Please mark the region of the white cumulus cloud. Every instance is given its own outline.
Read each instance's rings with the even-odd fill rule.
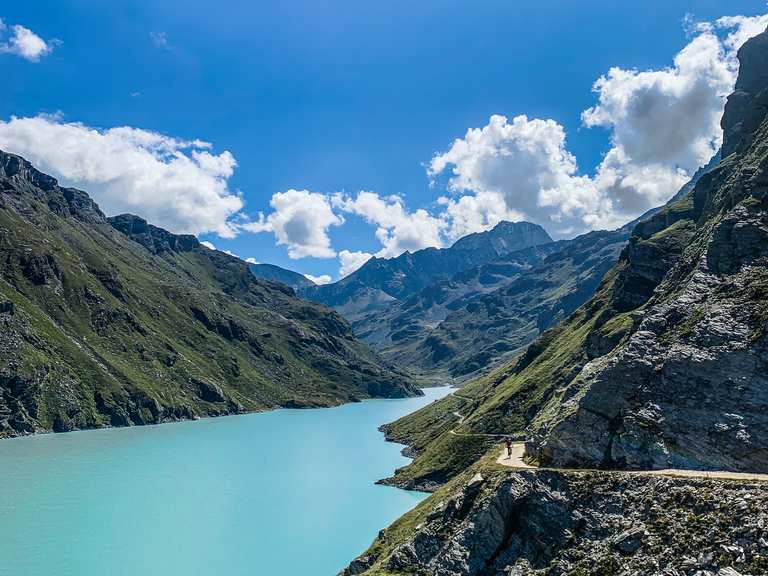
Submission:
[[[749,39],[765,31],[768,26],[768,14],[751,17],[746,17],[741,15],[735,16],[728,16],[720,18],[715,22],[714,26],[704,23],[699,24],[698,28],[703,31],[715,29],[724,29],[730,31],[724,41],[725,45],[732,55]]]
[[[268,216],[260,215],[259,221],[246,224],[242,227],[253,232],[273,232],[278,244],[287,246],[289,257],[295,259],[307,257],[326,258],[334,258],[337,254],[332,248],[328,233],[329,227],[343,224],[343,219],[333,212],[329,197],[323,194],[309,191],[292,189],[274,194],[269,205],[274,209]]]
[[[12,54],[20,57],[32,62],[37,62],[53,50],[56,41],[49,41],[47,42],[31,30],[21,25],[14,25],[10,27],[10,37],[3,41],[9,29],[1,19],[0,22],[0,53]]]
[[[662,70],[642,71],[613,68],[593,85],[599,101],[596,106],[585,111],[581,117],[587,127],[601,126],[611,130],[613,147],[598,170],[597,183],[612,202],[614,210],[622,214],[636,214],[665,201],[701,166],[707,162],[721,146],[722,134],[719,125],[725,99],[733,88],[738,68],[731,49],[710,29],[704,29],[675,57],[673,66]]]
[[[441,233],[446,226],[444,219],[432,215],[424,209],[418,209],[412,212],[408,211],[399,196],[382,197],[373,192],[361,191],[354,197],[336,193],[333,198],[333,206],[343,211],[361,216],[366,221],[376,226],[376,236],[383,248],[375,255],[379,257],[395,257],[406,251],[415,251],[426,247],[442,245]]]
[[[323,285],[328,284],[332,282],[332,277],[326,274],[318,276],[314,276],[310,274],[304,274],[305,277],[312,282],[318,285]]]
[[[137,213],[152,223],[178,233],[202,234],[212,232],[225,238],[237,235],[243,201],[240,195],[227,186],[236,166],[235,158],[227,151],[217,154],[212,153],[210,144],[198,140],[188,141],[137,128],[120,127],[103,130],[77,123],[65,122],[54,116],[38,116],[0,121],[0,149],[24,156],[41,170],[55,176],[67,185],[81,187],[88,191],[108,214],[127,212]]]
[[[649,71],[612,67],[592,85],[598,102],[581,114],[585,128],[604,128],[610,132],[610,147],[592,174],[581,173],[576,157],[568,150],[566,130],[555,120],[493,114],[485,126],[471,128],[432,158],[426,169],[433,185],[445,181],[448,194],[440,197],[432,208],[410,210],[401,196],[383,196],[371,191],[329,195],[293,190],[273,196],[273,213],[246,227],[255,231],[273,231],[279,244],[287,245],[292,259],[308,256],[332,257],[335,253],[327,233],[330,226],[342,224],[342,214],[355,214],[374,227],[381,249],[374,256],[387,258],[428,247],[441,247],[466,234],[489,229],[502,220],[529,220],[542,225],[556,237],[569,237],[591,229],[619,227],[654,206],[662,205],[719,149],[722,139],[719,123],[727,95],[733,90],[738,70],[737,51],[746,40],[768,27],[768,15],[723,17],[711,23],[686,21],[689,40],[666,67]],[[360,267],[372,254],[344,249],[338,253],[342,278]]]
[[[736,51],[748,39],[768,27],[768,15],[753,17],[724,17],[713,23],[698,23],[688,27],[694,32],[688,44],[675,56],[671,65],[663,69],[642,71],[613,67],[593,84],[599,102],[581,115],[586,128],[603,127],[611,132],[611,147],[593,175],[580,174],[575,157],[567,150],[565,129],[552,119],[530,119],[521,114],[510,121],[502,115],[493,115],[486,126],[469,129],[463,138],[456,139],[448,149],[433,156],[427,171],[433,180],[442,175],[448,175],[447,189],[455,196],[440,199],[452,238],[477,230],[490,228],[500,219],[527,219],[543,225],[557,236],[569,236],[584,230],[617,226],[668,200],[720,148],[722,133],[719,124],[726,98],[734,86],[738,70]]]
[[[502,221],[520,221],[525,217],[522,213],[509,207],[502,193],[495,191],[479,190],[476,194],[459,196],[458,198],[440,197],[437,201],[438,205],[444,207],[443,217],[449,224],[446,234],[449,240],[455,240],[470,233],[479,232],[490,229]]]
[[[473,196],[461,196],[456,199],[443,200],[448,216],[452,218],[452,237],[491,227],[502,219],[526,219],[557,226],[565,233],[581,223],[586,215],[602,214],[606,207],[587,177],[579,176],[575,157],[566,149],[565,129],[553,120],[528,119],[525,115],[516,116],[510,123],[505,116],[493,115],[485,127],[469,129],[464,137],[454,141],[448,150],[433,157],[428,169],[429,174],[432,178],[449,171],[448,189],[454,193],[473,192]]]
[[[362,251],[357,251],[341,250],[338,255],[340,263],[340,268],[339,273],[342,278],[350,274],[358,269],[372,257],[372,254]]]

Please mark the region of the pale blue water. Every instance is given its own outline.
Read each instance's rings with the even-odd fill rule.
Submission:
[[[55,434],[0,441],[0,573],[4,576],[98,576],[244,575],[319,576],[333,575],[369,545],[379,530],[416,505],[425,496],[373,484],[409,461],[400,454],[401,446],[385,442],[377,427],[415,410],[450,392],[447,388],[425,389],[426,397],[401,400],[376,400],[329,409],[280,411],[155,426]]]

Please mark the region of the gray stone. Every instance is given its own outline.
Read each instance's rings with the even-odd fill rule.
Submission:
[[[616,536],[612,542],[613,547],[624,554],[632,554],[638,550],[642,545],[646,535],[644,527],[634,527]]]

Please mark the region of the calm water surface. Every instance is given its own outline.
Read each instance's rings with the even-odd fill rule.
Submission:
[[[0,441],[0,575],[18,576],[303,575],[333,575],[368,546],[379,530],[418,503],[425,496],[372,484],[407,462],[397,445],[384,442],[378,426],[413,411],[449,393],[449,388],[425,389],[426,397],[401,400],[376,400],[329,409],[289,410],[146,427],[89,431]]]

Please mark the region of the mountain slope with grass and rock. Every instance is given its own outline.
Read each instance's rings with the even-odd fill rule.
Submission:
[[[369,397],[401,397],[420,393],[408,379],[380,359],[355,338],[347,322],[331,309],[297,298],[293,290],[281,284],[256,279],[242,260],[202,246],[194,236],[172,234],[130,214],[107,218],[85,192],[60,186],[54,178],[41,173],[20,157],[0,152],[0,436],[111,426],[137,425],[290,406],[328,406]]]
[[[594,296],[567,318],[537,338],[519,358],[472,382],[455,394],[385,427],[388,438],[408,444],[415,461],[386,482],[408,488],[435,490],[435,494],[379,535],[369,550],[351,564],[344,574],[539,575],[572,574],[758,575],[768,573],[768,520],[764,517],[768,455],[768,161],[768,31],[749,40],[738,52],[741,67],[735,91],[728,99],[722,122],[724,137],[721,159],[684,194],[635,226],[617,264],[605,275]],[[499,454],[505,437],[524,447],[525,470],[512,471]]]

